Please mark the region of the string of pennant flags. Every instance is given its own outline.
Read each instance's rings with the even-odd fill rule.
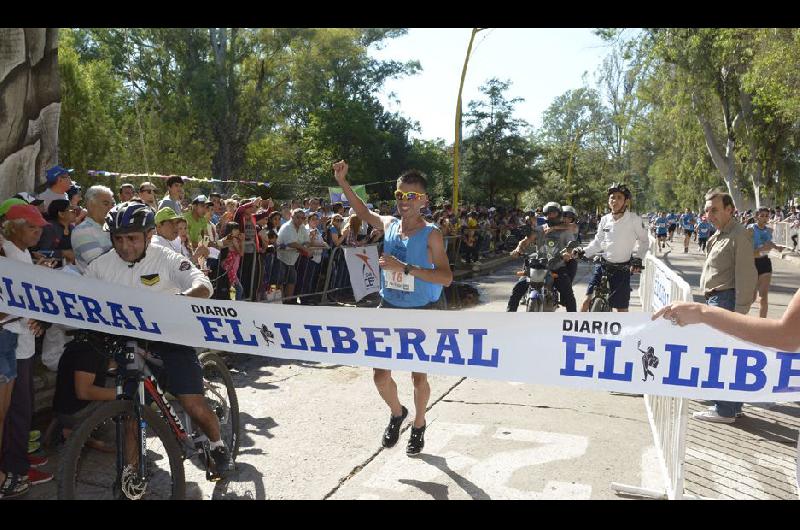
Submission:
[[[167,179],[175,175],[141,174],[133,174],[112,172],[106,171],[90,170],[86,172],[90,176],[120,178],[124,179],[131,178],[145,178],[150,179],[154,178]],[[209,183],[230,183],[256,185],[270,186],[270,182],[266,182],[247,180],[236,180],[216,179],[212,178],[208,179],[188,176],[179,176],[185,181],[189,181]]]
[[[104,177],[128,179],[128,178],[149,179],[158,178],[163,179],[167,179],[175,175],[165,175],[141,173],[123,173],[100,170],[88,170],[87,175],[93,177]],[[210,179],[187,176],[180,176],[184,181],[188,181],[206,183],[226,183],[256,185],[270,187],[272,183],[259,181],[245,180],[231,180],[210,178]],[[387,180],[378,181],[362,184],[359,186],[365,186],[390,182],[395,182],[396,178]],[[281,184],[282,186],[295,187],[307,187],[300,184]],[[329,189],[329,186],[316,186],[320,189]]]

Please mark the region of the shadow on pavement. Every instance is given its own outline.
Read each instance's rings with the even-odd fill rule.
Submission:
[[[491,500],[490,496],[482,489],[450,468],[445,458],[427,454],[422,454],[417,458],[439,469],[452,479],[458,486],[474,500]],[[431,488],[431,483],[406,480],[399,480],[402,482],[419,487],[426,493],[434,495],[434,493],[441,494],[442,485],[436,485],[438,488]],[[444,490],[445,497],[441,497],[446,499],[447,487],[444,485]],[[425,485],[427,490],[421,486]]]

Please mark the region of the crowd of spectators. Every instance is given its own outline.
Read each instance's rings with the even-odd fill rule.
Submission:
[[[32,265],[53,268],[81,276],[92,261],[112,249],[109,233],[104,230],[105,217],[116,203],[138,200],[155,210],[156,231],[149,244],[167,247],[187,258],[213,281],[214,298],[315,305],[320,302],[323,288],[331,301],[346,299],[351,285],[341,247],[382,244],[383,232],[362,221],[348,206],[316,197],[298,198],[283,201],[210,192],[187,195],[182,177],[169,177],[161,185],[148,181],[138,183],[124,182],[115,190],[100,184],[84,190],[72,180],[72,171],[57,165],[46,172],[45,189],[18,193],[0,204],[2,256]],[[105,386],[105,374],[114,364],[100,354],[70,347],[72,329],[0,313],[0,494],[4,498],[24,494],[31,486],[52,480],[52,475],[39,469],[48,461],[40,452],[40,432],[31,430],[33,407],[33,354],[40,350],[45,368],[57,373],[53,408],[59,421],[58,438],[68,437],[77,417],[85,415],[94,401],[115,398]],[[509,252],[525,234],[524,226],[542,222],[539,211],[467,204],[456,210],[447,202],[424,209],[426,220],[437,224],[444,234],[451,265],[471,264],[487,254]],[[397,215],[393,202],[384,201],[368,207],[380,215]],[[589,217],[580,221],[583,230],[597,220]]]

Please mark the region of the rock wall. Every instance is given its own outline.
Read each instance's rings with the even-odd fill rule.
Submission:
[[[58,131],[61,95],[57,56],[58,46],[58,28],[0,28],[0,199],[21,191],[31,191],[44,181],[44,171],[58,162]]]

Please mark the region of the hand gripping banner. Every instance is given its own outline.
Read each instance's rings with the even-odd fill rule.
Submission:
[[[663,319],[653,322],[647,313],[502,313],[294,306],[191,298],[119,286],[0,258],[0,312],[103,332],[219,350],[280,358],[580,388],[700,399],[750,402],[800,401],[800,353],[776,351],[748,344],[701,325],[678,328]]]

